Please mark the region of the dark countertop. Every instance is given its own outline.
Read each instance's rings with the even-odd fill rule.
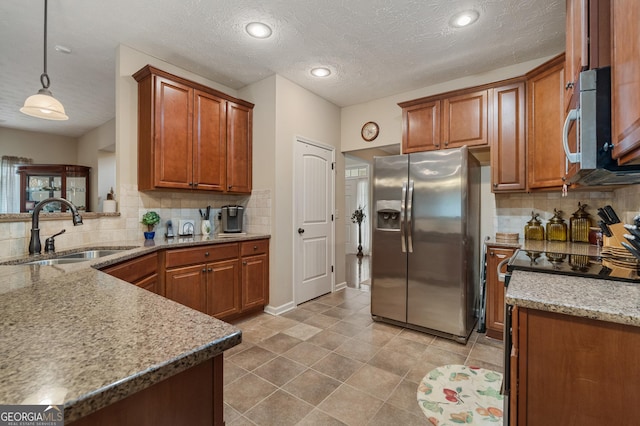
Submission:
[[[48,399],[54,404],[64,404],[66,422],[73,421],[215,356],[241,342],[241,331],[236,327],[103,273],[97,269],[161,249],[226,243],[266,238],[270,235],[244,235],[231,238],[195,238],[154,241],[152,246],[142,240],[122,241],[100,247],[137,247],[113,255],[86,262],[48,266],[34,265],[0,265],[0,404],[17,404],[36,403]],[[75,250],[97,247],[93,245]]]

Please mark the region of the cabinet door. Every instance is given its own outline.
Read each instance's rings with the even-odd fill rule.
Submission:
[[[491,153],[492,187],[492,192],[513,191],[522,191],[526,189],[525,134],[525,82],[518,82],[493,89],[493,109]]]
[[[235,193],[251,193],[252,185],[252,109],[232,102],[227,102],[227,191]]]
[[[440,109],[441,101],[437,100],[436,101],[405,107],[403,109],[403,128],[402,151],[404,153],[435,150],[440,148]]]
[[[192,308],[200,311],[206,313],[206,276],[207,270],[205,264],[173,269],[166,271],[165,278],[165,297]]]
[[[578,94],[576,85],[578,82],[579,74],[582,70],[587,68],[589,63],[588,50],[588,0],[566,0],[566,40],[565,71],[564,80],[566,93],[565,94],[565,109],[568,109],[574,95]]]
[[[142,279],[153,274],[156,274],[158,270],[158,257],[157,253],[152,253],[111,266],[101,270],[101,271],[130,283],[136,283]]]
[[[488,145],[488,90],[485,90],[444,99],[443,104],[443,114],[442,118],[443,128],[443,144],[442,148],[453,148],[460,147],[464,145],[471,146],[484,145]]]
[[[226,100],[195,89],[194,96],[193,161],[193,181],[195,189],[206,190],[224,191],[226,183]]]
[[[499,280],[497,271],[497,267],[500,262],[512,256],[514,251],[513,249],[509,249],[492,247],[487,247],[486,295],[487,293],[486,304],[486,320],[487,336],[493,338],[503,340],[504,320],[504,312],[505,306],[504,297],[505,289],[503,280]],[[506,265],[504,265],[501,272],[506,272]]]
[[[612,52],[612,64],[611,69],[612,77],[612,135],[614,146],[613,155],[621,164],[632,163],[638,163],[640,156],[640,95],[640,32],[640,3],[636,0],[612,0],[611,4]]]
[[[154,118],[155,122],[153,151],[154,159],[154,183],[156,187],[170,188],[191,189],[193,181],[193,171],[192,162],[193,154],[192,131],[193,91],[190,87],[159,76],[154,76],[155,81]]]
[[[560,55],[527,75],[528,130],[527,139],[527,184],[529,188],[559,188],[564,184],[565,166],[565,155],[562,144],[562,132],[565,114],[564,101],[564,58]]]
[[[268,256],[265,254],[261,255],[251,256],[242,258],[242,309],[245,310],[252,308],[266,305],[268,302],[268,279],[269,275],[268,262]]]
[[[239,259],[213,263],[207,265],[207,313],[220,319],[231,316],[240,312],[241,308],[240,291],[240,272]]]
[[[157,294],[161,294],[160,287],[159,279],[158,278],[158,274],[154,274],[152,275],[132,283],[139,287],[140,287]]]

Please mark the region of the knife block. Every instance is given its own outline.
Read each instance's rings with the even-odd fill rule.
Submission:
[[[608,225],[613,237],[608,237],[603,235],[603,247],[614,247],[623,248],[620,242],[625,241],[624,234],[630,233],[624,227],[624,223],[615,223],[617,224]]]

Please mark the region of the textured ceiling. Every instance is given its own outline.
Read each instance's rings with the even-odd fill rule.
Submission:
[[[564,50],[564,0],[181,0],[49,0],[48,71],[54,96],[63,103],[70,118],[67,122],[51,122],[26,116],[18,112],[27,96],[37,93],[43,65],[43,0],[0,0],[0,126],[46,132],[77,137],[115,117],[115,51],[121,43],[235,89],[277,73],[339,106],[351,105],[557,53]],[[480,11],[480,20],[470,28],[454,29],[447,24],[452,14],[470,8]],[[274,35],[268,40],[251,39],[244,32],[244,26],[250,21],[262,21],[273,27]],[[334,70],[331,77],[322,80],[310,76],[309,69],[323,64]],[[64,45],[74,50],[70,55],[54,51],[54,45]]]

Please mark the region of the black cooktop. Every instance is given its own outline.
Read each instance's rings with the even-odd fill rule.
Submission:
[[[609,261],[600,257],[587,255],[518,250],[514,257],[508,262],[507,269],[509,272],[517,270],[586,277],[590,278],[616,280],[640,283],[640,276],[637,268],[631,268],[614,265]]]

